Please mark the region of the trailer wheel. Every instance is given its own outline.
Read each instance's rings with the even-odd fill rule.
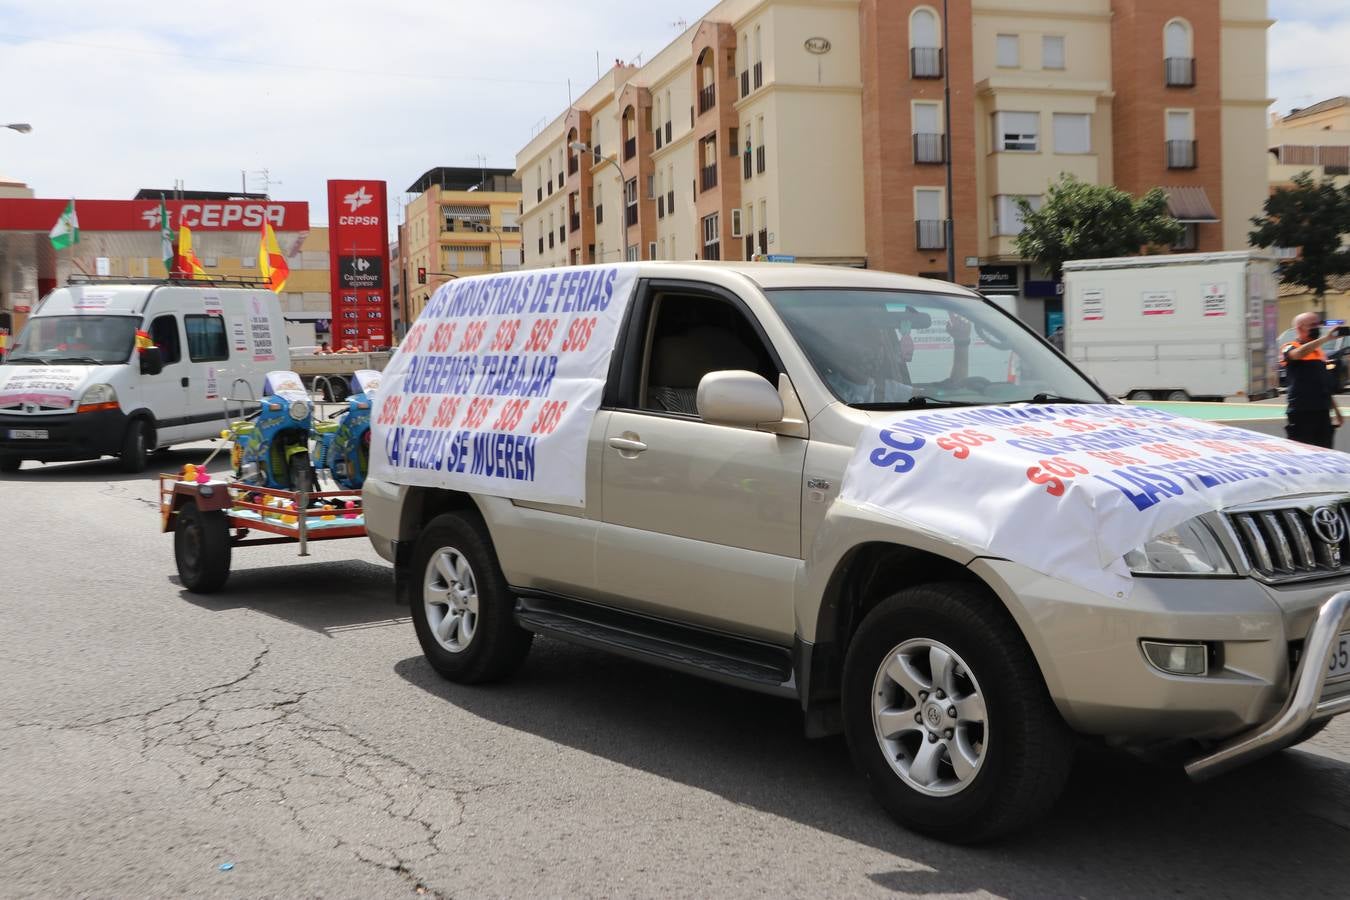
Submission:
[[[182,585],[194,593],[208,594],[219,591],[228,579],[231,560],[231,549],[228,524],[224,510],[202,512],[194,501],[188,500],[178,509],[174,540],[175,561]]]

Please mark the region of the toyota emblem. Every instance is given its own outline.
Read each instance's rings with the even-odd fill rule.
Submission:
[[[1337,507],[1323,506],[1314,510],[1311,516],[1312,527],[1317,536],[1327,544],[1338,546],[1344,540],[1346,532],[1345,523]]]

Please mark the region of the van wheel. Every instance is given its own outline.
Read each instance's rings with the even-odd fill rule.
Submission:
[[[984,589],[967,583],[951,582],[907,588],[882,602],[864,618],[846,654],[842,697],[845,730],[852,756],[881,805],[893,818],[913,830],[956,843],[976,843],[1013,832],[1043,815],[1060,795],[1072,763],[1072,737],[1051,701],[1029,648],[1004,608]]]
[[[194,593],[207,594],[219,591],[228,579],[231,561],[231,548],[228,523],[224,511],[218,510],[202,512],[194,501],[188,500],[178,509],[174,537],[174,553],[178,573],[183,586]]]
[[[145,470],[149,451],[145,421],[141,419],[134,419],[128,424],[120,452],[120,466],[123,471],[131,473],[139,473]]]
[[[1152,392],[1145,390],[1132,390],[1126,395],[1126,399],[1132,401],[1144,401],[1153,399]]]
[[[513,618],[514,601],[494,553],[484,522],[472,512],[454,512],[437,516],[425,527],[414,548],[411,576],[416,579],[411,609],[415,630],[426,658],[439,674],[451,681],[470,684],[500,680],[513,674],[524,661],[534,636],[519,626]]]
[[[1174,391],[1166,392],[1163,399],[1174,402],[1186,402],[1192,399],[1191,395],[1187,392],[1183,390],[1176,390]]]
[[[0,455],[0,473],[7,474],[17,472],[20,468],[22,461],[19,457],[8,455]]]

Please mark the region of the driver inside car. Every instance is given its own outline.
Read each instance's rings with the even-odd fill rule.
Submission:
[[[929,329],[932,323],[931,316],[907,306],[899,317],[898,328],[894,312],[879,312],[877,321],[865,329],[856,330],[856,322],[849,322],[849,338],[855,343],[852,352],[844,352],[839,348],[829,355],[833,364],[823,373],[832,390],[846,403],[901,403],[911,400],[917,394],[909,368],[917,353],[941,353],[944,349],[917,348],[911,332]],[[944,328],[952,340],[953,354],[950,371],[945,383],[959,384],[968,378],[971,328],[970,321],[952,312]]]

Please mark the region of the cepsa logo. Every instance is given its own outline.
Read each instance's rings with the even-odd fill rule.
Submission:
[[[339,216],[339,225],[379,225],[380,221],[379,217],[373,216]]]
[[[212,203],[184,203],[179,206],[176,224],[196,228],[218,228],[225,229],[235,225],[251,228],[260,228],[265,221],[280,231],[285,227],[285,206],[277,204]],[[146,209],[140,214],[148,229],[160,229],[160,207],[156,204]]]

